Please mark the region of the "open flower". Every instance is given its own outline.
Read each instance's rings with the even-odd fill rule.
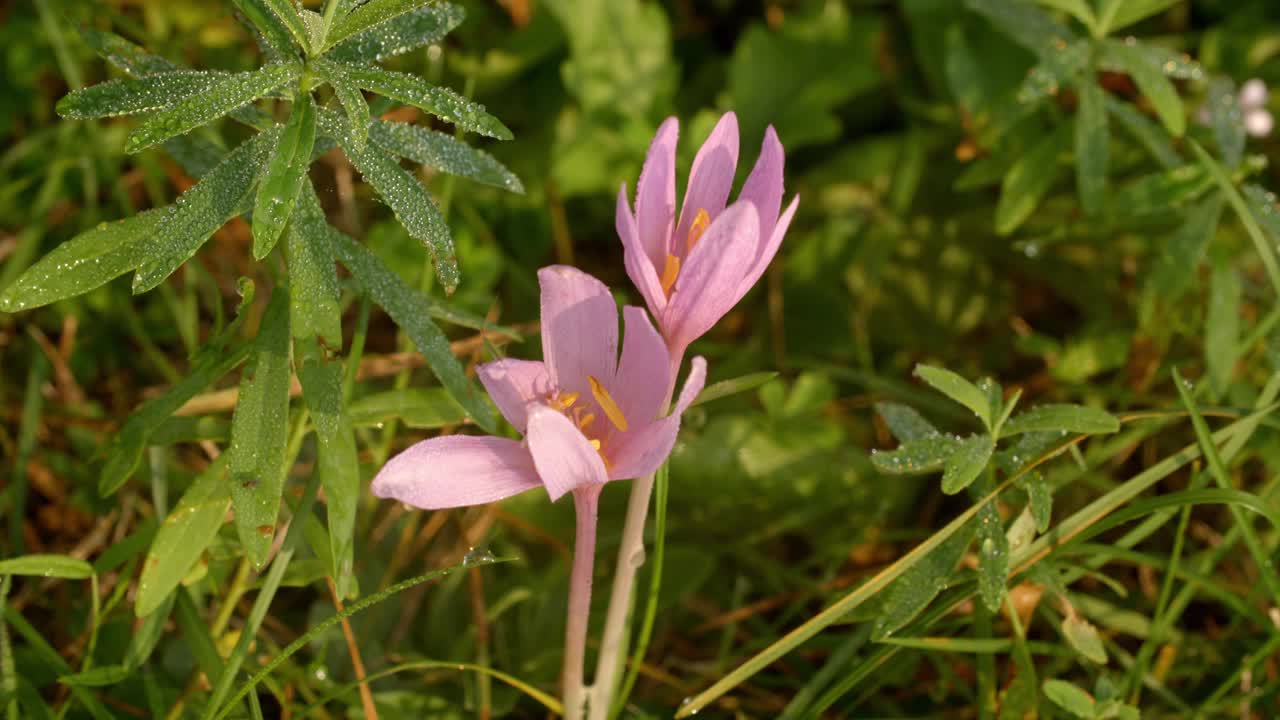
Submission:
[[[678,431],[680,415],[698,395],[705,381],[705,361],[697,357],[673,411],[661,418],[671,381],[667,347],[640,307],[623,308],[625,331],[619,358],[618,307],[606,287],[595,278],[572,267],[554,266],[539,270],[544,362],[505,359],[479,366],[480,379],[507,420],[525,436],[523,442],[504,438],[452,435],[420,441],[391,459],[374,478],[371,490],[376,495],[428,510],[490,503],[542,485],[553,501],[570,491],[615,480],[636,478],[654,472],[670,453]]]
[[[630,208],[625,183],[619,192],[615,225],[623,244],[625,267],[671,345],[672,357],[679,358],[690,343],[711,328],[755,284],[778,249],[797,207],[798,197],[779,215],[783,193],[783,149],[772,126],[767,128],[759,157],[734,204],[727,204],[738,161],[738,128],[736,114],[729,112],[722,117],[695,157],[678,221],[676,217],[675,166],[678,121],[671,117],[661,125],[652,143],[637,185],[635,213]]]

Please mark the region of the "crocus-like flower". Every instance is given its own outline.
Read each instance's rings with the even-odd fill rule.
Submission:
[[[729,112],[722,117],[695,157],[678,220],[676,216],[675,165],[678,121],[671,117],[662,124],[652,142],[637,185],[635,213],[630,208],[625,183],[619,191],[615,224],[623,244],[625,267],[671,346],[672,358],[679,358],[690,343],[711,328],[755,284],[778,249],[797,207],[797,196],[780,215],[783,192],[783,149],[771,125],[766,131],[759,157],[735,203],[726,207],[738,162],[738,128],[736,114]]]
[[[539,270],[544,362],[505,359],[479,366],[479,377],[505,418],[525,436],[523,442],[504,438],[454,435],[422,440],[391,459],[377,474],[371,488],[375,496],[394,499],[422,509],[441,509],[493,502],[542,485],[553,501],[570,491],[610,480],[630,479],[654,472],[670,453],[678,431],[680,415],[700,393],[705,380],[705,361],[696,358],[673,412],[661,417],[672,381],[667,348],[641,307],[624,307],[625,333],[619,358],[618,307],[606,287],[595,278],[572,267],[554,266]]]

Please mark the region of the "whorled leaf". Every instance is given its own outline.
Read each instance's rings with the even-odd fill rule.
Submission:
[[[71,92],[59,100],[55,109],[63,118],[84,119],[118,116],[163,109],[199,93],[206,92],[229,74],[222,72],[190,71],[175,71],[152,74],[139,78],[112,80]]]
[[[287,234],[287,254],[289,265],[291,304],[293,309],[292,332],[295,338],[318,337],[329,350],[340,350],[343,342],[336,263],[328,236],[330,230],[309,178],[303,177],[302,188]]]
[[[404,16],[432,3],[434,0],[369,0],[353,9],[334,24],[326,37],[326,45],[331,48],[339,45],[348,39],[373,29],[379,29],[386,24],[398,24],[403,20]]]
[[[427,45],[437,42],[462,23],[465,18],[465,11],[461,6],[446,2],[437,2],[406,12],[390,22],[385,22],[353,35],[328,49],[324,56],[337,61],[352,63],[364,63],[384,60]]]
[[[316,134],[315,106],[310,93],[300,93],[294,100],[290,116],[279,134],[274,148],[264,168],[264,173],[259,182],[252,221],[253,257],[260,261],[273,249],[288,221],[309,167]]]
[[[379,120],[369,126],[370,138],[378,145],[394,155],[409,159],[440,171],[470,179],[491,186],[522,194],[524,189],[519,179],[504,166],[489,154],[474,148],[450,135],[411,124]]]
[[[370,111],[369,106],[359,86],[343,73],[337,72],[325,76],[343,108],[347,118],[352,145],[359,151],[364,151],[368,137],[370,122]]]
[[[305,48],[304,39],[296,35],[296,21],[293,28],[287,27],[287,21],[281,18],[279,5],[281,0],[232,0],[233,4],[241,12],[261,38],[267,49],[277,57],[284,58],[297,55],[294,46],[296,41],[300,47]],[[297,17],[290,7],[286,7],[283,14],[292,15],[295,22]],[[288,0],[283,0],[288,5]]]

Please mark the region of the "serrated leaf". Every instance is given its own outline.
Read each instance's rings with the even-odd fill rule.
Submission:
[[[1084,658],[1101,665],[1107,663],[1107,654],[1101,638],[1095,627],[1085,619],[1073,614],[1068,614],[1061,626],[1061,630],[1069,645]]]
[[[778,373],[774,371],[765,371],[748,374],[706,386],[690,406],[693,407],[754,389],[777,377]]]
[[[341,350],[343,343],[336,262],[328,237],[329,227],[309,178],[303,177],[302,190],[288,230],[287,243],[292,313],[292,332],[295,338],[319,337],[327,348],[334,351]]]
[[[335,47],[347,39],[366,31],[403,18],[403,16],[430,4],[433,0],[369,0],[353,10],[332,26],[327,37],[327,47]]]
[[[954,494],[968,487],[985,469],[994,451],[994,441],[988,434],[969,436],[961,441],[955,452],[949,456],[944,464],[944,471],[941,487],[945,494]]]
[[[1150,101],[1159,119],[1172,136],[1180,137],[1185,133],[1186,119],[1182,101],[1173,85],[1165,75],[1161,67],[1153,63],[1152,59],[1129,42],[1107,41],[1102,45],[1106,58],[1129,74],[1142,94]]]
[[[0,561],[0,575],[10,575],[52,577],[75,580],[90,578],[94,573],[92,566],[86,561],[64,555],[48,554],[29,554]]]
[[[259,182],[252,222],[254,259],[260,260],[267,256],[274,247],[288,221],[309,167],[316,134],[315,107],[310,93],[301,93],[294,100],[291,113],[266,164],[264,174]]]
[[[1053,679],[1045,681],[1043,688],[1045,696],[1056,705],[1080,718],[1094,718],[1094,700],[1086,691],[1066,681]]]
[[[133,281],[133,293],[138,294],[154,288],[193,255],[208,238],[232,218],[248,210],[253,182],[279,132],[275,130],[258,134],[241,144],[195,185],[182,194],[173,205],[163,209],[163,216],[147,246],[147,260],[138,269]]]
[[[277,287],[265,311],[246,378],[242,380],[231,428],[232,439],[228,463],[230,487],[238,533],[247,555],[258,568],[265,563],[276,528],[276,523],[286,471],[284,466],[287,437],[290,376],[290,343],[289,306],[286,289]]]
[[[1054,132],[1043,138],[1015,161],[1004,176],[995,215],[996,233],[1007,235],[1014,231],[1030,216],[1061,173],[1059,155],[1068,147],[1070,126],[1064,123]]]
[[[917,364],[913,373],[936,390],[969,409],[982,421],[983,425],[989,428],[992,422],[989,397],[975,385],[959,375],[947,369],[923,364]]]
[[[411,236],[422,241],[431,255],[437,276],[447,293],[452,293],[457,286],[459,279],[455,249],[447,226],[427,191],[418,178],[403,169],[394,158],[378,148],[367,146],[362,149],[355,147],[350,136],[340,124],[334,121],[332,113],[322,113],[320,117],[323,130],[338,139],[348,158],[369,184],[373,186],[383,201],[394,211],[395,215]]]
[[[441,383],[482,429],[492,433],[496,431],[496,420],[489,406],[471,381],[467,379],[460,364],[454,356],[444,335],[430,319],[428,308],[435,303],[424,295],[406,285],[402,279],[360,243],[334,229],[329,235],[335,254],[356,280],[409,336]]]
[[[42,306],[90,291],[139,266],[146,260],[149,251],[147,247],[159,223],[165,216],[165,209],[150,209],[126,219],[101,223],[64,242],[30,267],[0,294],[0,310],[11,313]]]
[[[1173,235],[1160,248],[1146,284],[1147,291],[1167,304],[1172,304],[1188,289],[1195,278],[1195,272],[1203,257],[1207,246],[1217,230],[1225,201],[1221,193],[1214,193],[1187,210]]]
[[[938,436],[942,434],[915,409],[902,404],[887,402],[878,402],[875,406],[877,412],[885,421],[893,435],[901,442],[906,442]]]
[[[129,135],[125,148],[127,153],[135,153],[210,122],[248,103],[297,78],[302,67],[291,63],[266,66],[254,71],[242,73],[230,73],[220,79],[203,92],[175,104],[153,115]]]
[[[201,473],[184,493],[178,504],[164,520],[156,534],[142,569],[134,609],[138,617],[148,617],[168,598],[212,542],[223,522],[231,503],[226,468],[227,453],[224,453]]]
[[[467,420],[467,414],[443,388],[410,388],[408,389],[384,392],[367,395],[352,402],[349,412],[352,423],[357,426],[379,426],[393,420],[399,420],[409,427],[424,429],[434,429],[461,424]]]
[[[1110,139],[1104,93],[1090,73],[1079,86],[1079,101],[1075,124],[1075,149],[1077,172],[1077,186],[1083,209],[1088,216],[1095,216],[1102,211],[1106,194]]]
[[[367,140],[371,118],[369,106],[360,88],[343,73],[331,73],[326,77],[344,110],[348,121],[349,131],[353,146],[359,151],[364,151]]]
[[[907,624],[926,607],[946,586],[949,578],[970,542],[975,530],[974,524],[970,521],[904,572],[887,590],[884,612],[877,618],[872,631],[873,639],[880,640],[887,638]]]
[[[495,117],[486,112],[483,105],[471,101],[449,89],[434,86],[411,74],[386,70],[379,67],[326,61],[322,59],[316,63],[330,78],[335,74],[343,74],[361,88],[383,95],[391,99],[419,108],[453,124],[462,130],[475,132],[501,140],[510,140],[513,136],[510,130]]]
[[[1225,394],[1240,355],[1240,315],[1243,290],[1241,281],[1230,261],[1224,257],[1216,263],[1211,277],[1209,300],[1205,316],[1204,349],[1207,373],[1212,397],[1219,398]]]
[[[445,2],[438,2],[409,11],[388,22],[370,28],[334,45],[325,53],[326,57],[340,62],[365,63],[384,60],[437,42],[462,23],[465,18],[465,11],[461,6]]]
[[[277,7],[281,4],[290,5],[289,0],[231,0],[236,8],[240,10],[252,26],[261,36],[266,45],[277,55],[284,57],[295,54],[294,41],[298,41],[298,46],[304,49],[307,47],[303,39],[296,35],[285,20],[280,17]],[[297,17],[290,7],[285,7],[283,15]]]
[[[1086,406],[1070,404],[1044,404],[1016,415],[1003,426],[1001,438],[1029,432],[1066,432],[1084,434],[1113,433],[1119,431],[1119,422],[1114,416],[1103,410]]]
[[[993,500],[982,507],[977,516],[978,526],[977,534],[979,567],[978,572],[978,581],[979,593],[985,606],[993,613],[999,611],[1004,601],[1009,568],[1010,546],[996,505]]]
[[[962,440],[953,436],[940,434],[902,441],[898,448],[891,451],[873,450],[871,454],[871,462],[879,471],[892,474],[915,474],[935,472],[942,469],[948,459],[960,449]]]
[[[64,118],[85,119],[117,116],[162,109],[194,95],[208,90],[229,74],[222,72],[175,71],[148,75],[141,78],[112,80],[71,92],[59,100],[55,110]]]
[[[517,193],[523,194],[524,189],[518,178],[489,154],[473,148],[450,135],[405,123],[378,120],[369,126],[370,138],[378,145],[394,155],[412,160],[437,170]]]

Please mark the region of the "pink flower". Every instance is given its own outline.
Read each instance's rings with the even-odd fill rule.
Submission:
[[[421,441],[392,458],[373,479],[372,494],[425,509],[439,509],[490,503],[543,485],[553,501],[570,491],[643,476],[655,471],[671,452],[678,431],[680,415],[700,393],[705,380],[705,360],[696,358],[673,412],[661,418],[671,381],[667,347],[641,307],[624,307],[625,334],[619,358],[617,305],[606,287],[595,278],[572,267],[554,266],[539,270],[544,362],[505,359],[479,366],[480,379],[507,420],[525,436],[523,441],[494,437],[452,435]]]
[[[628,275],[642,294],[661,331],[670,344],[673,358],[679,358],[690,343],[707,331],[736,304],[757,281],[777,251],[796,210],[798,197],[779,215],[783,193],[783,149],[772,126],[766,130],[760,156],[734,204],[726,207],[738,160],[738,129],[736,115],[729,111],[720,120],[695,157],[678,221],[675,214],[675,153],[679,122],[673,117],[665,121],[654,138],[637,185],[635,214],[631,211],[624,183],[617,200],[616,227],[624,247],[624,260]]]

